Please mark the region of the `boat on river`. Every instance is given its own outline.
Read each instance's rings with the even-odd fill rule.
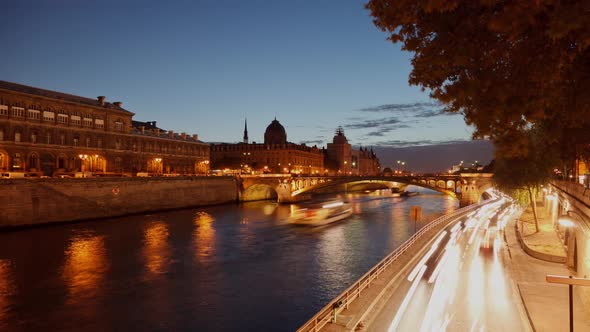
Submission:
[[[349,203],[346,203],[342,201],[331,201],[320,204],[314,205],[296,210],[292,212],[290,219],[292,223],[300,225],[317,226],[324,225],[344,219],[352,215],[352,209]]]

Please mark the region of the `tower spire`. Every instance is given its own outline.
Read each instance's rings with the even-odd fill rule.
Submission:
[[[245,123],[243,139],[243,143],[248,144],[249,140],[248,137],[247,122],[247,118],[245,118]]]

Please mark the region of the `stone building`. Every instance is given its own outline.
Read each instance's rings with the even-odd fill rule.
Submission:
[[[342,128],[338,128],[332,142],[328,144],[327,150],[288,142],[285,129],[276,118],[268,125],[264,133],[264,144],[248,143],[247,125],[244,130],[243,142],[231,144],[226,143],[216,144],[211,144],[211,169],[218,170],[229,170],[234,172],[262,174],[267,173],[287,173],[307,175],[328,175],[333,176],[356,175],[376,175],[380,173],[379,160],[373,151],[361,148],[357,150],[352,148],[344,135]]]
[[[209,157],[209,145],[198,140],[197,135],[178,134],[158,128],[155,122],[138,122],[131,120],[135,114],[123,108],[121,102],[107,102],[103,95],[93,99],[41,89],[0,80],[0,171],[26,172],[38,175],[72,174],[76,172],[91,172],[98,175],[147,173],[158,174],[174,173],[181,174],[203,174],[208,171]]]
[[[264,136],[264,143],[248,142],[247,126],[244,131],[243,142],[233,144],[229,143],[211,144],[211,169],[217,169],[221,170],[228,169],[245,173],[286,173],[310,175],[315,174],[324,174],[324,151],[315,146],[311,147],[305,145],[288,142],[285,129],[276,118],[267,126]]]
[[[379,160],[372,150],[363,149],[362,147],[358,150],[353,149],[351,144],[349,144],[341,126],[336,131],[332,143],[327,143],[326,166],[329,170],[330,175],[376,175],[380,174],[380,165]]]

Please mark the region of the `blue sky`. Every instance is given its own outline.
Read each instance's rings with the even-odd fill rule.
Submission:
[[[469,140],[472,130],[465,125],[460,115],[439,115],[441,107],[435,104],[417,87],[407,86],[411,55],[386,40],[386,35],[373,26],[363,1],[346,0],[324,1],[236,1],[219,0],[197,1],[133,1],[26,0],[1,3],[0,38],[3,44],[0,65],[0,79],[90,97],[105,95],[109,101],[123,100],[123,107],[136,113],[135,119],[145,121],[156,120],[160,127],[178,132],[197,133],[203,141],[232,142],[241,140],[244,117],[248,118],[250,140],[262,141],[265,128],[275,116],[286,127],[289,142],[323,145],[331,139],[337,126],[342,125],[350,142],[356,145],[400,147]]]

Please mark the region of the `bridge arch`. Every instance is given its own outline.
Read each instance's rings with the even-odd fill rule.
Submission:
[[[253,184],[248,187],[244,189],[241,195],[241,200],[244,201],[270,200],[272,199],[275,200],[278,198],[278,194],[276,190],[273,186],[263,183],[258,184]]]

